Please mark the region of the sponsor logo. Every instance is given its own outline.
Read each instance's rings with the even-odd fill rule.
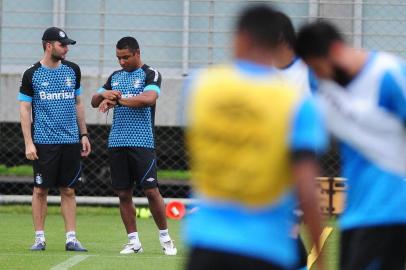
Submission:
[[[137,96],[139,94],[133,94],[128,92],[127,94],[122,94],[122,98],[129,98]]]
[[[47,87],[49,84],[49,82],[43,82],[42,81],[41,86]]]
[[[54,100],[69,99],[73,99],[74,97],[74,93],[73,91],[67,92],[64,91],[56,93],[47,93],[43,91],[40,91],[39,94],[41,100]]]
[[[39,174],[36,174],[35,178],[35,182],[39,185],[43,183],[42,175],[38,173]]]
[[[119,82],[113,82],[112,84],[113,88],[114,86],[118,86],[119,84]]]
[[[153,178],[149,178],[145,180],[148,182],[153,182],[156,180]]]
[[[61,32],[60,30],[59,35],[61,38],[65,38],[66,36],[66,35],[62,30]]]

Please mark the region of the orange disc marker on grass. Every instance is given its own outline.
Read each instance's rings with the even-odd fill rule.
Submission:
[[[182,202],[178,201],[170,201],[166,206],[166,215],[168,218],[175,219],[182,219],[184,216],[186,212],[185,206]]]

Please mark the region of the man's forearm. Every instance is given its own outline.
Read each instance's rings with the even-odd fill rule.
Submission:
[[[93,108],[97,108],[103,100],[104,99],[102,95],[100,94],[94,94],[91,101],[91,104]]]
[[[26,146],[33,143],[31,129],[31,109],[23,106],[21,106],[20,109],[20,116],[21,126],[25,144]]]
[[[76,105],[77,115],[77,120],[80,132],[80,134],[84,134],[87,133],[87,129],[85,121],[85,113],[83,104],[80,100]]]
[[[300,205],[304,213],[304,220],[307,225],[311,237],[313,241],[317,248],[319,248],[319,237],[321,233],[321,217],[317,199],[315,179],[318,173],[318,168],[317,164],[315,160],[304,160],[297,163],[294,169],[294,174],[296,179],[297,187],[299,198]]]

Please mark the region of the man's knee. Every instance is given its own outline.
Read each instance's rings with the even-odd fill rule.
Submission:
[[[120,202],[127,202],[131,201],[132,203],[132,190],[115,190],[115,192],[119,198]]]
[[[71,198],[75,197],[75,190],[71,188],[67,188],[67,187],[65,188],[60,188],[60,193],[62,197]]]
[[[149,189],[145,189],[144,192],[145,196],[149,199],[147,200],[155,200],[160,198],[161,196],[159,192],[158,188],[151,188]]]
[[[48,188],[46,188],[34,187],[33,192],[33,196],[40,198],[45,198],[48,194]]]

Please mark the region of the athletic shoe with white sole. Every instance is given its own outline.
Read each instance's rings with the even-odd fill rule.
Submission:
[[[41,239],[36,239],[34,244],[31,246],[30,250],[33,251],[42,251],[46,249],[46,245],[45,241],[39,240]]]
[[[120,254],[128,254],[139,253],[143,252],[143,249],[140,242],[136,243],[132,243],[130,242],[125,245],[123,250],[120,251]]]
[[[68,251],[86,252],[88,251],[87,249],[83,247],[79,241],[75,239],[75,240],[67,242],[65,246],[65,250]]]
[[[164,242],[160,241],[162,247],[165,255],[173,256],[177,254],[177,250],[174,244],[174,241],[172,240],[171,240]]]

